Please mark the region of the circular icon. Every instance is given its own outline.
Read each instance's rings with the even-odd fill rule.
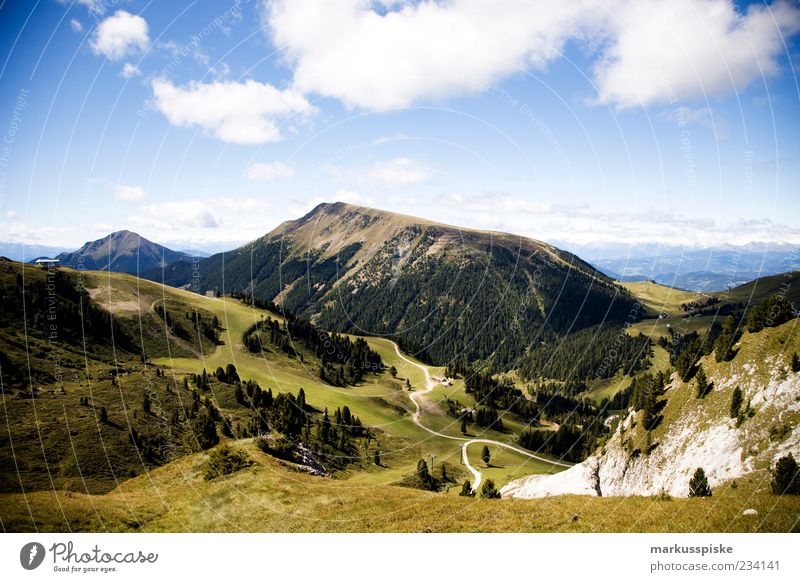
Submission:
[[[43,545],[37,542],[30,542],[23,546],[20,552],[20,562],[23,568],[27,570],[33,570],[40,566],[45,557],[45,549]]]

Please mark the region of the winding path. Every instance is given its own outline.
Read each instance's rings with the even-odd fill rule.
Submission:
[[[431,392],[435,385],[426,366],[417,363],[406,357],[400,350],[398,344],[390,340],[385,340],[392,344],[398,357],[407,363],[420,369],[424,376],[425,390],[410,392],[409,397],[415,408],[411,419],[417,426],[431,434],[447,439],[462,442],[461,453],[463,463],[476,479],[472,485],[473,492],[477,492],[482,480],[482,473],[471,465],[467,453],[467,447],[473,444],[489,444],[507,449],[532,459],[562,467],[571,467],[572,465],[543,457],[504,442],[489,439],[477,438],[472,439],[468,438],[451,436],[434,430],[424,425],[420,420],[421,408],[417,398]]]

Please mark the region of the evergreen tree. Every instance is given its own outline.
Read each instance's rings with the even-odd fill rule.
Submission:
[[[732,349],[734,344],[738,339],[739,335],[737,331],[738,327],[736,319],[732,315],[728,315],[724,321],[722,327],[720,334],[716,339],[714,343],[715,358],[717,362],[726,361],[730,360],[735,355]]]
[[[468,426],[466,417],[463,417],[461,421],[461,432],[462,436],[467,434]]]
[[[791,453],[780,458],[772,472],[771,490],[773,494],[780,495],[800,495],[800,472],[796,461]]]
[[[489,461],[490,463],[491,457],[490,452],[488,446],[484,445],[481,453],[481,457],[487,467],[489,466]]]
[[[378,466],[381,466],[381,461],[380,450],[378,449],[377,448],[374,454],[374,464]]]
[[[697,388],[697,398],[703,398],[709,393],[711,389],[711,385],[708,381],[707,377],[701,365],[696,372]]]
[[[461,490],[459,494],[461,496],[469,497],[473,497],[474,493],[469,480],[465,480],[462,486]]]
[[[329,442],[331,430],[331,424],[330,419],[328,413],[327,406],[324,411],[324,414],[322,422],[319,433],[319,437],[323,444],[327,444]]]
[[[151,412],[151,401],[148,395],[145,393],[143,397],[142,406],[143,411],[148,414]]]
[[[703,469],[702,468],[698,468],[691,479],[689,485],[689,497],[710,497],[712,494],[707,478]]]
[[[197,413],[195,418],[192,422],[192,429],[200,447],[204,450],[212,447],[219,442],[219,437],[217,433],[216,426],[210,414],[205,407]]]
[[[792,354],[791,365],[792,372],[796,372],[794,373],[800,372],[800,357],[798,357],[798,353],[796,352]]]
[[[391,366],[389,371],[392,377],[392,378],[396,378],[398,373],[397,369],[395,366]]]
[[[234,364],[230,363],[226,366],[225,375],[227,383],[232,383],[240,381],[240,377],[239,376],[236,368]]]
[[[730,418],[736,418],[739,416],[742,404],[743,404],[743,395],[742,391],[738,385],[734,390],[732,396],[730,408]]]
[[[500,499],[500,494],[495,485],[492,479],[486,479],[483,483],[481,487],[481,498],[492,499]]]
[[[108,422],[108,415],[107,410],[105,406],[100,407],[99,415],[99,419],[101,423],[107,424]]]
[[[419,459],[417,467],[417,474],[424,483],[430,481],[430,477],[428,465],[424,459]]]

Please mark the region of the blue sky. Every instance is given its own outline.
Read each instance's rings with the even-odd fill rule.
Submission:
[[[800,242],[800,95],[797,74],[800,8],[796,2],[733,4],[727,0],[577,0],[572,3],[458,0],[448,2],[274,1],[169,2],[3,1],[0,14],[0,241],[73,246],[124,227],[173,246],[214,250],[255,238],[323,201],[343,200],[472,227],[503,230],[541,239],[692,244],[744,243],[755,240]]]

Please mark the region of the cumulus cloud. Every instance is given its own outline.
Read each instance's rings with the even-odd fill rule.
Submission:
[[[148,31],[148,25],[144,18],[119,10],[113,15],[102,21],[98,26],[91,41],[90,45],[95,54],[101,54],[113,61],[119,60],[132,53],[146,49],[150,42]]]
[[[430,178],[431,173],[414,160],[403,157],[399,157],[388,161],[376,164],[366,175],[369,180],[389,186],[404,186],[419,183],[426,181]]]
[[[170,230],[184,227],[207,228],[217,228],[221,226],[221,222],[212,211],[211,205],[204,201],[196,200],[167,202],[142,206],[142,214],[129,217],[133,223],[140,226],[146,226],[166,230]]]
[[[135,65],[131,63],[126,63],[123,68],[121,72],[121,76],[125,78],[129,78],[140,75],[141,73],[140,69]]]
[[[643,2],[631,2],[622,10],[614,12],[617,17],[612,32],[614,39],[606,52],[608,58],[597,63],[595,73],[600,98],[625,107],[729,93],[742,89],[756,78],[778,72],[778,56],[784,49],[784,35],[792,35],[800,31],[800,8],[785,1],[776,2],[772,7],[758,4],[749,5],[746,14],[740,14],[729,0],[673,0],[666,2],[648,0]]]
[[[255,163],[249,166],[246,172],[247,179],[251,181],[260,182],[268,182],[280,179],[285,179],[293,176],[295,173],[294,169],[281,162],[280,161],[268,163]]]
[[[136,186],[116,185],[114,188],[114,197],[119,200],[126,201],[140,201],[146,199],[146,193],[142,187]]]
[[[223,141],[238,144],[259,144],[278,141],[282,138],[278,122],[293,116],[304,118],[313,114],[315,109],[301,94],[292,89],[280,90],[271,85],[250,80],[243,82],[219,82],[207,83],[191,82],[185,87],[176,86],[164,78],[151,81],[155,108],[162,112],[171,124],[181,127],[196,126]]]
[[[593,73],[597,91],[594,103],[609,102],[620,108],[726,93],[741,88],[762,75],[775,74],[783,47],[782,37],[800,31],[800,8],[784,0],[769,6],[751,5],[742,15],[730,0],[542,0],[535,2],[520,0],[472,0],[383,2],[381,6],[361,0],[335,0],[322,4],[314,0],[266,0],[266,28],[294,71],[294,85],[301,91],[334,96],[349,106],[371,109],[402,107],[423,99],[433,99],[477,91],[525,69],[542,68],[559,57],[567,41],[573,40],[593,54]]]

